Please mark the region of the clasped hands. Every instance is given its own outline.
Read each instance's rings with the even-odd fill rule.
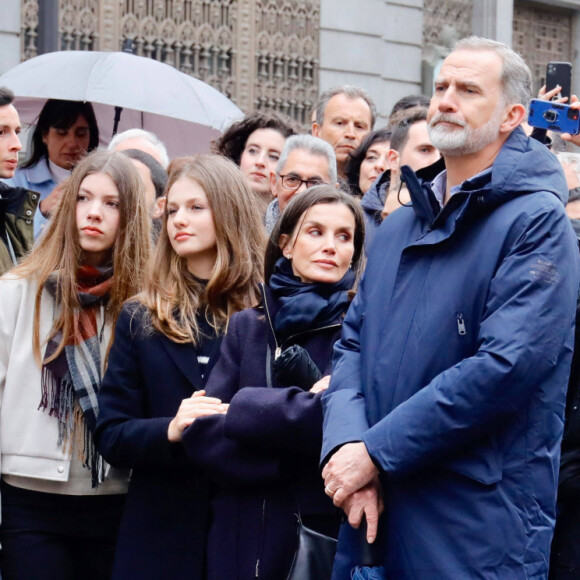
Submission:
[[[355,528],[359,527],[364,516],[367,523],[367,540],[370,544],[376,539],[379,517],[383,510],[382,492],[378,475],[378,470],[372,461],[363,442],[346,443],[334,453],[322,471],[325,484],[325,491],[333,500],[335,506],[342,508],[348,518],[349,524]]]
[[[205,396],[205,390],[201,390],[193,393],[191,397],[184,399],[181,403],[177,413],[170,423],[168,429],[168,440],[171,442],[181,442],[183,431],[192,424],[195,419],[201,417],[216,414],[226,414],[230,405],[221,402],[221,400],[217,398]]]

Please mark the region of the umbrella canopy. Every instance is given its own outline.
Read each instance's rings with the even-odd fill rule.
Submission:
[[[40,111],[45,100],[49,98],[92,102],[94,106],[103,145],[111,140],[114,118],[114,107],[123,107],[118,132],[136,127],[152,131],[166,143],[171,156],[207,151],[210,141],[222,132],[233,121],[242,117],[244,113],[224,95],[209,85],[170,66],[152,59],[121,52],[61,51],[46,54],[27,60],[0,76],[0,86],[8,86],[17,96],[15,103],[24,123],[32,123]]]

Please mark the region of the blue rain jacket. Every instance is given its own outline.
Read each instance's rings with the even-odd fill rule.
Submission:
[[[468,179],[440,212],[428,184],[403,167],[403,177],[411,193],[412,207],[399,209],[387,218],[377,232],[361,286],[344,322],[341,340],[336,344],[331,385],[323,397],[324,419],[323,462],[343,443],[362,440],[381,471],[385,508],[372,564],[384,564],[390,580],[546,579],[553,530],[560,442],[562,436],[566,389],[572,353],[574,316],[579,283],[578,244],[563,207],[568,188],[556,157],[518,129],[509,136],[488,174]],[[345,523],[341,532],[333,579],[350,579],[351,567],[359,562],[361,549],[358,534]]]

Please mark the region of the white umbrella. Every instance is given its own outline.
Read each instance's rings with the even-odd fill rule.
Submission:
[[[224,95],[206,83],[191,77],[166,64],[151,59],[122,52],[62,51],[42,55],[19,64],[0,77],[0,85],[10,88],[16,95],[15,103],[23,123],[33,123],[47,98],[92,102],[95,107],[102,145],[109,143],[113,131],[115,106],[123,108],[117,132],[136,127],[154,132],[167,146],[171,157],[207,151],[210,141],[217,136],[233,121],[242,117],[244,113]]]

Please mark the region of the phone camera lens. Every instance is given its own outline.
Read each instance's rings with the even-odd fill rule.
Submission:
[[[576,109],[569,108],[567,114],[568,118],[575,121],[579,119],[580,115],[580,110]]]

